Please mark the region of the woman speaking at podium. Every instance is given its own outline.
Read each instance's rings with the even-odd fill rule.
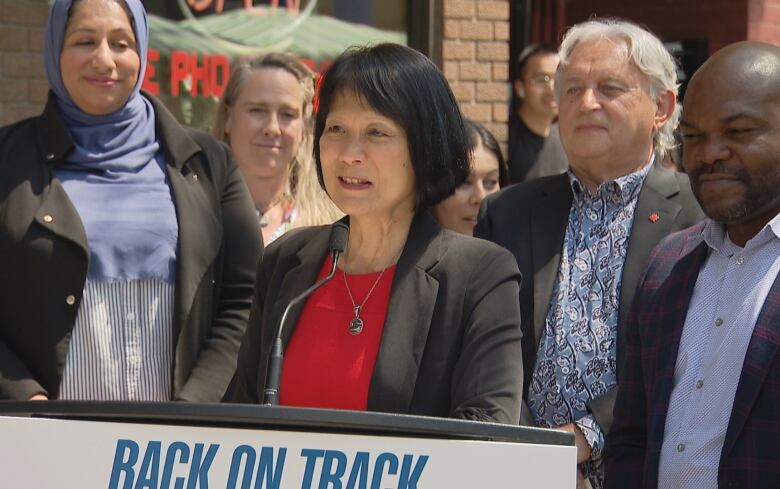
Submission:
[[[451,194],[468,177],[470,156],[464,123],[455,100],[443,76],[430,60],[408,47],[386,43],[374,47],[348,50],[336,59],[321,81],[315,132],[315,156],[320,182],[334,203],[348,216],[349,237],[333,278],[291,311],[280,330],[285,352],[279,394],[281,405],[391,412],[518,424],[522,386],[522,371],[518,296],[520,275],[512,254],[490,243],[441,229],[428,210]],[[250,323],[240,350],[237,371],[226,394],[226,402],[262,403],[267,382],[269,359],[286,305],[329,272],[333,265],[329,247],[332,225],[292,230],[268,248],[258,272]]]
[[[0,399],[42,399],[186,401],[218,401],[229,383],[250,308],[255,270],[261,247],[255,214],[247,189],[225,147],[208,135],[183,128],[156,98],[141,92],[148,44],[147,18],[140,0],[55,0],[47,25],[44,59],[51,91],[43,114],[0,130]]]

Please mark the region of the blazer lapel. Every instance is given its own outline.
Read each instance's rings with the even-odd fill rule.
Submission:
[[[537,200],[529,211],[532,215],[531,223],[532,255],[534,275],[533,279],[534,329],[536,345],[541,337],[561,259],[562,248],[569,219],[569,214],[572,203],[572,192],[567,173],[549,181],[547,185],[541,188]]]
[[[764,384],[766,377],[776,358],[780,341],[780,273],[776,278],[760,312],[747,350],[739,382],[735,396],[732,411],[721,454],[721,464],[726,460],[738,437]]]
[[[650,457],[659,457],[671,393],[674,387],[674,372],[679,350],[679,346],[690,302],[698,275],[708,255],[709,248],[699,235],[690,238],[664,284],[652,304],[664,305],[657,310],[651,311],[640,310],[640,314],[658,315],[652,320],[655,326],[654,331],[648,333],[654,339],[650,346],[657,345],[657,358],[651,364],[657,367],[652,374],[654,397],[649,401],[652,412],[664,414],[649,417],[648,434]]]
[[[72,202],[67,195],[59,180],[53,178],[42,202],[35,214],[35,219],[37,223],[54,233],[77,244],[84,251],[84,256],[88,262],[89,251],[87,237],[80,217]]]
[[[620,312],[620,325],[626,321],[639,279],[644,270],[652,250],[664,237],[671,233],[675,221],[682,208],[679,203],[670,199],[681,191],[679,185],[672,171],[663,168],[655,163],[641,189],[635,211],[631,234],[622,276]]]
[[[37,223],[54,233],[77,244],[84,251],[84,256],[88,261],[89,251],[87,237],[80,217],[78,212],[59,181],[53,174],[55,166],[62,163],[69,152],[74,146],[69,133],[60,116],[53,94],[50,91],[46,107],[36,128],[36,136],[38,145],[45,160],[49,164],[44,166],[42,182],[48,185],[40,205],[35,214],[35,219]]]
[[[151,99],[154,106],[157,123],[157,130],[161,135],[166,155],[167,171],[175,205],[178,225],[178,246],[173,329],[173,345],[178,344],[178,337],[203,278],[222,245],[222,226],[218,211],[220,203],[214,198],[213,194],[198,177],[197,155],[202,151],[200,147],[179,125],[165,107]]]
[[[655,245],[672,232],[673,226],[682,208],[680,204],[671,198],[680,192],[679,184],[672,171],[654,164],[646,179],[640,192],[634,215],[632,229],[622,274],[619,313],[619,326],[626,323],[639,281]],[[625,336],[618,330],[618,372],[622,369]]]
[[[392,412],[409,413],[422,355],[425,347],[438,293],[438,281],[428,273],[436,265],[443,250],[439,226],[428,213],[424,212],[414,218],[405,247],[399,260],[394,278],[381,342],[369,389],[368,409]]]
[[[168,170],[169,181],[173,192],[178,223],[178,246],[175,297],[174,322],[174,344],[178,343],[178,335],[184,321],[187,316],[204,275],[217,254],[221,245],[222,233],[221,224],[214,208],[220,204],[209,198],[208,192],[203,188],[193,172],[182,173],[169,165]]]
[[[267,318],[274,326],[274,335],[282,318],[284,310],[292,300],[314,284],[321,269],[328,251],[328,246],[331,229],[331,225],[323,228],[306,243],[294,256],[298,263],[291,267],[282,280],[277,297],[265,297],[265,304],[274,303]],[[303,301],[291,309],[282,330],[282,338],[284,347],[288,344],[306,302]]]

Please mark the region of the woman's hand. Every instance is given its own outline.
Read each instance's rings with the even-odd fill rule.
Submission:
[[[48,396],[46,394],[38,393],[37,393],[28,398],[28,401],[45,401],[49,400]]]

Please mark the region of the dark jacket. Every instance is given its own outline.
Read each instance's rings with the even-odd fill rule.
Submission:
[[[613,428],[607,440],[604,454],[607,488],[655,489],[658,484],[658,470],[670,397],[675,385],[675,369],[681,337],[698,275],[709,255],[709,248],[703,238],[704,223],[671,236],[656,248],[639,288],[629,319],[626,346],[626,366],[620,378]],[[778,418],[780,401],[780,275],[775,280],[765,300],[752,333],[739,380],[719,462],[718,488],[769,489],[780,486],[780,422]]]
[[[41,115],[0,129],[0,399],[27,399],[31,394],[44,391],[52,398],[57,397],[71,333],[80,304],[88,266],[88,243],[77,211],[53,173],[73,145],[52,95]],[[179,229],[173,321],[173,363],[171,384],[174,399],[197,401],[216,401],[222,395],[234,369],[236,353],[247,321],[254,282],[254,272],[261,249],[256,217],[247,189],[227,148],[206,134],[182,127],[158,101],[146,94],[155,107],[157,133],[165,153],[169,181],[174,198]]]
[[[510,250],[515,256],[524,279],[519,299],[522,314],[524,363],[527,387],[532,374],[559,267],[573,196],[567,173],[539,179],[509,187],[486,198],[483,202],[475,235],[492,241]],[[668,234],[699,222],[704,216],[692,193],[687,176],[655,164],[646,177],[639,195],[621,283],[617,347],[618,376],[622,365],[624,337],[622,332],[638,281],[654,246]],[[609,431],[616,388],[592,401],[588,407],[605,433]],[[524,416],[524,423],[530,423],[531,419]]]
[[[490,243],[443,230],[428,213],[421,213],[413,222],[394,277],[383,334],[368,393],[368,410],[385,412],[462,418],[510,423],[518,423],[522,380],[520,314],[516,299],[519,289],[520,276],[512,255]],[[250,323],[239,354],[238,368],[225,399],[234,402],[256,403],[262,399],[270,348],[283,311],[289,302],[314,282],[327,254],[331,226],[322,226],[292,231],[269,246],[258,272],[257,285]],[[289,343],[303,306],[292,309],[283,329],[283,344]]]

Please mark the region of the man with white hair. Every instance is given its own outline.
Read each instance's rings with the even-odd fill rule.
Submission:
[[[560,106],[559,121],[561,139],[570,164],[568,172],[509,187],[483,200],[476,235],[498,243],[514,253],[524,277],[520,297],[523,331],[523,355],[525,370],[525,422],[538,426],[558,428],[574,433],[578,452],[578,487],[603,486],[601,455],[605,435],[610,428],[618,374],[623,362],[622,331],[637,283],[654,245],[670,233],[690,226],[704,218],[685,176],[667,168],[667,157],[675,142],[672,135],[678,120],[676,64],[657,37],[629,22],[599,18],[571,27],[561,44],[556,86]]]

